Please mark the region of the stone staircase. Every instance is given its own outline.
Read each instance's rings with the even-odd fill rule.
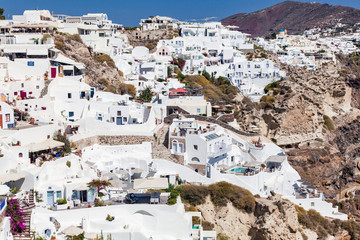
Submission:
[[[13,237],[14,240],[30,240],[34,239],[34,234],[35,233],[31,232],[31,216],[33,208],[35,208],[34,196],[34,192],[35,191],[31,190],[26,193],[29,195],[29,203],[26,202],[26,200],[23,200],[21,204],[21,208],[23,209],[24,215],[25,224],[26,228],[25,229],[22,233],[14,234]]]

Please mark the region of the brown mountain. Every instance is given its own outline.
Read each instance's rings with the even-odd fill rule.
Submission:
[[[360,22],[360,10],[348,7],[338,6],[333,6],[328,4],[310,3],[291,1],[286,1],[271,7],[251,13],[241,13],[233,15],[221,20],[224,25],[233,25],[238,26],[240,31],[252,34],[254,36],[266,36],[274,32],[277,32],[282,29],[287,29],[288,33],[293,34],[302,32],[308,28],[333,25],[339,21],[342,23],[354,24]]]

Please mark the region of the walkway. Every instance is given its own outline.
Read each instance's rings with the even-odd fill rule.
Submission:
[[[23,209],[24,215],[25,224],[26,228],[24,232],[18,234],[12,235],[14,236],[14,240],[30,240],[34,239],[34,234],[35,233],[31,232],[31,216],[33,208],[35,208],[34,197],[34,191],[32,190],[29,191],[25,193],[29,196],[29,203],[28,203],[23,199],[21,203],[21,208]]]

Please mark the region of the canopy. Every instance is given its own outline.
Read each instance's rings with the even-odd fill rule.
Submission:
[[[48,140],[38,143],[29,144],[28,146],[29,152],[36,152],[49,149],[52,149],[64,146],[65,144],[62,142],[51,139],[46,139]]]
[[[84,232],[83,229],[80,228],[73,225],[72,225],[68,227],[63,230],[62,233],[64,233],[66,235],[75,236],[73,235],[78,235]]]
[[[134,179],[134,184],[133,188],[136,189],[164,189],[168,188],[168,179],[166,178],[143,178],[141,179]]]
[[[12,181],[16,181],[20,179],[25,177],[25,175],[24,174],[16,173],[10,173],[0,176],[0,184],[1,184]]]
[[[47,48],[44,48],[40,49],[27,49],[27,55],[35,55],[42,56],[46,55],[47,57],[48,53],[48,49]]]
[[[8,193],[10,189],[8,186],[4,185],[0,185],[0,195],[4,195]]]
[[[177,88],[179,89],[173,89],[169,91],[171,92],[183,93],[187,93],[187,91],[182,88]]]
[[[82,185],[80,185],[73,190],[80,191],[85,191],[89,189],[89,187],[85,185],[80,184]]]

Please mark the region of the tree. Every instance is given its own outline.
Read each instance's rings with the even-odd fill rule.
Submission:
[[[150,87],[147,87],[146,89],[142,91],[139,97],[140,100],[144,102],[150,102],[152,98],[153,94],[153,93]]]
[[[5,16],[3,16],[4,10],[5,12],[4,8],[0,8],[0,20],[5,20]]]
[[[105,187],[112,186],[110,182],[105,180],[98,179],[96,180],[94,179],[86,185],[89,187],[92,187],[97,189],[98,194],[99,196],[100,190],[105,189]]]

